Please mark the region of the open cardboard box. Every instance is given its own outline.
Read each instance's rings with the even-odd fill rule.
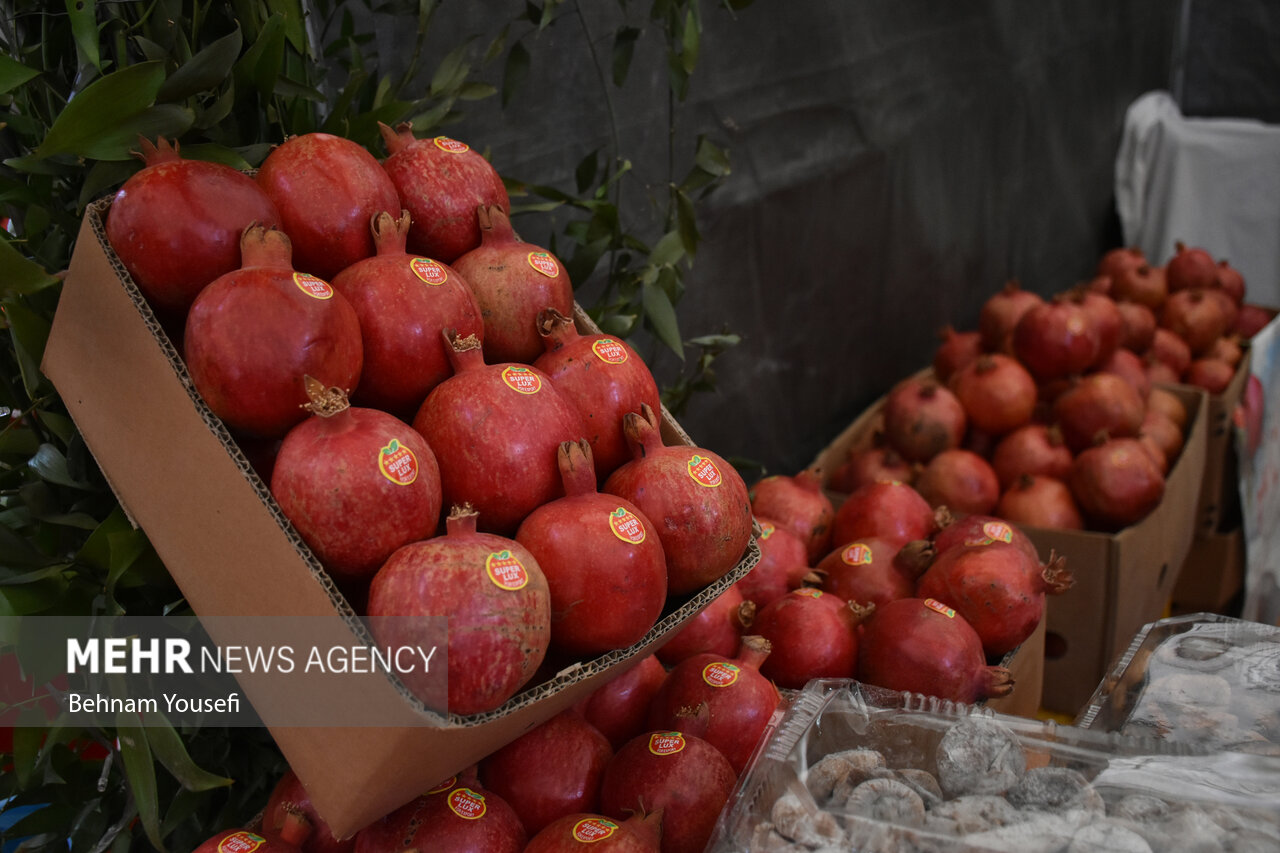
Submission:
[[[1196,513],[1196,533],[1213,534],[1225,525],[1223,520],[1239,507],[1237,464],[1235,454],[1232,420],[1233,411],[1241,401],[1250,370],[1252,349],[1246,343],[1243,347],[1243,356],[1230,383],[1221,394],[1208,394],[1207,401],[1206,445],[1205,468]]]
[[[1242,527],[1237,527],[1230,531],[1205,533],[1197,531],[1172,593],[1171,612],[1175,615],[1205,612],[1222,614],[1244,587],[1245,544]]]
[[[245,629],[284,616],[307,623],[316,646],[349,647],[369,641],[356,615],[282,515],[263,482],[225,428],[200,400],[178,353],[106,241],[104,225],[109,199],[92,204],[84,218],[41,368],[54,383],[125,511],[146,533],[214,643],[220,646],[242,643]],[[272,725],[271,734],[337,837],[347,836],[573,704],[647,654],[748,571],[760,558],[754,536],[741,562],[724,577],[689,598],[672,601],[652,631],[636,645],[570,667],[526,689],[496,711],[462,718],[434,715],[385,673],[369,673],[350,692],[334,693],[325,681],[278,673],[242,673],[236,677],[255,708],[270,706],[276,718],[323,706],[337,719],[384,721],[376,727]],[[662,412],[662,435],[667,444],[693,444],[667,411]],[[595,331],[580,309],[576,318],[582,331]]]
[[[1186,404],[1189,416],[1184,449],[1167,475],[1164,499],[1144,520],[1116,533],[1023,527],[1045,560],[1051,551],[1063,556],[1077,583],[1065,594],[1047,599],[1042,705],[1050,710],[1074,716],[1088,699],[1116,655],[1122,653],[1138,629],[1163,615],[1191,544],[1205,463],[1208,403],[1206,392],[1189,386],[1164,385]],[[812,464],[829,474],[841,465],[852,450],[870,445],[882,424],[883,397],[866,410],[819,453]],[[844,496],[829,492],[835,502]],[[933,375],[927,368],[916,376]]]

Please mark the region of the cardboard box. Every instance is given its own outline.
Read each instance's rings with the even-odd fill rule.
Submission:
[[[1223,533],[1205,533],[1197,531],[1172,593],[1171,611],[1175,615],[1204,612],[1221,614],[1243,588],[1245,547],[1242,528]]]
[[[267,489],[221,423],[200,400],[178,354],[106,241],[104,223],[109,199],[92,205],[85,216],[44,356],[43,369],[56,387],[126,512],[146,533],[216,645],[240,644],[247,626],[285,616],[307,622],[317,646],[347,647],[368,642],[359,620],[283,517]],[[385,673],[371,673],[351,692],[337,696],[305,678],[247,672],[237,677],[251,703],[271,703],[274,712],[305,711],[320,702],[353,721],[372,716],[394,724],[363,728],[273,725],[272,735],[336,835],[345,837],[566,708],[652,650],[754,565],[760,553],[754,537],[740,565],[690,599],[673,602],[655,627],[640,643],[570,668],[527,689],[500,708],[486,714],[445,719],[428,711]],[[662,431],[667,444],[692,443],[665,410]]]
[[[1207,404],[1207,432],[1205,466],[1196,513],[1196,533],[1213,534],[1224,526],[1224,520],[1239,514],[1238,478],[1233,435],[1232,414],[1241,400],[1250,370],[1251,351],[1247,344],[1243,348],[1243,357],[1228,387],[1220,394],[1209,394]]]
[[[1045,560],[1051,551],[1064,557],[1077,582],[1070,592],[1048,599],[1041,706],[1073,717],[1086,702],[1114,657],[1125,649],[1135,632],[1164,613],[1179,571],[1190,549],[1205,464],[1208,401],[1205,391],[1188,386],[1167,386],[1187,405],[1189,416],[1185,447],[1167,476],[1165,496],[1160,505],[1142,521],[1117,533],[1055,530],[1023,526]],[[882,423],[883,398],[867,409],[818,454],[813,463],[829,474],[842,464],[851,450],[868,446]],[[931,369],[915,375],[931,376]],[[844,497],[832,492],[833,501]]]

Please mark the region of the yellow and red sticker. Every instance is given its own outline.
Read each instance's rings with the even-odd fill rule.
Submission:
[[[624,507],[619,506],[609,514],[609,521],[610,529],[617,538],[624,542],[631,544],[639,544],[645,541],[646,531],[643,523],[638,516]]]
[[[438,785],[430,789],[425,792],[426,795],[432,795],[444,792],[450,790],[456,785],[458,780],[456,775],[450,777],[445,781]]]
[[[412,450],[401,444],[398,440],[393,438],[387,445],[380,448],[378,456],[378,467],[383,476],[396,485],[406,486],[412,484],[416,479],[418,472],[418,462]]]
[[[501,551],[490,553],[486,559],[486,571],[493,583],[504,590],[513,591],[523,588],[529,581],[529,574],[516,555],[505,549]]]
[[[936,612],[949,618],[954,618],[956,614],[955,610],[940,602],[933,598],[929,598],[924,601],[926,607],[930,608]]]
[[[686,741],[682,733],[670,731],[668,732],[655,732],[650,735],[648,748],[651,753],[660,756],[672,755],[680,752],[686,747]]]
[[[409,262],[410,269],[417,277],[425,283],[432,286],[440,286],[448,280],[447,270],[443,264],[430,258],[420,257],[414,257]]]
[[[449,795],[448,802],[449,808],[459,817],[469,820],[475,820],[484,816],[486,809],[485,796],[465,787],[454,789]]]
[[[738,679],[741,670],[738,665],[725,661],[720,661],[707,664],[702,671],[702,677],[705,683],[713,687],[726,687],[735,683]]]
[[[774,524],[767,522],[761,522],[760,525],[761,529],[760,540],[766,540],[772,536],[776,529]]]
[[[1012,543],[1013,535],[1013,528],[1006,523],[998,520],[984,522],[979,532],[964,541],[964,545],[977,547],[1000,542],[1008,544]]]
[[[841,554],[841,560],[846,564],[852,566],[857,566],[870,564],[873,559],[873,553],[871,547],[862,542],[855,542],[844,549]]]
[[[217,849],[221,853],[250,853],[265,844],[265,838],[247,831],[237,831],[218,842]]]
[[[695,454],[688,460],[687,467],[689,475],[700,485],[713,488],[719,486],[723,480],[721,473],[715,464],[710,458]]]
[[[529,395],[537,393],[541,390],[541,380],[538,374],[528,367],[512,365],[504,368],[501,374],[502,380],[511,388],[519,393]]]
[[[800,596],[805,596],[817,599],[823,596],[824,594],[822,590],[812,587],[799,587],[793,593]]]
[[[611,338],[601,338],[593,342],[591,348],[595,355],[602,361],[609,364],[623,364],[629,359],[627,348],[620,342]]]
[[[436,147],[445,152],[457,154],[464,153],[469,150],[469,146],[464,143],[446,136],[437,136],[433,140]]]
[[[545,251],[530,251],[527,256],[527,260],[530,266],[536,271],[547,277],[552,278],[558,277],[560,273],[560,268],[555,258],[549,253]]]
[[[312,274],[294,271],[293,278],[295,285],[307,295],[313,298],[324,300],[330,299],[334,293],[332,286],[327,282]]]
[[[619,828],[618,824],[606,819],[597,817],[583,818],[575,824],[571,833],[574,840],[584,843],[592,843],[604,840],[612,836]]]

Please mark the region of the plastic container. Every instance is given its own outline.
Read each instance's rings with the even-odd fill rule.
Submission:
[[[1213,754],[1161,740],[1128,737],[1010,716],[917,695],[884,691],[846,680],[813,681],[798,695],[738,783],[707,849],[711,853],[818,850],[896,851],[1067,851],[1280,850],[1280,759],[1236,753]]]

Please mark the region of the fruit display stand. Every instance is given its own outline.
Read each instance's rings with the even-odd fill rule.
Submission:
[[[306,640],[321,648],[368,645],[369,637],[355,612],[281,514],[264,483],[225,428],[200,400],[178,353],[106,241],[103,225],[109,202],[92,204],[85,215],[43,360],[42,369],[55,384],[121,504],[134,523],[144,529],[215,644],[239,644],[283,617],[305,626]],[[321,706],[332,720],[379,720],[378,726],[354,728],[296,722],[268,726],[279,747],[334,833],[345,837],[566,708],[652,650],[753,566],[760,552],[753,538],[740,562],[722,578],[688,597],[671,600],[655,627],[637,644],[572,666],[529,686],[495,711],[464,717],[443,717],[428,710],[391,677],[379,671],[356,677],[358,687],[338,694],[296,669],[293,674],[243,672],[236,676],[248,699],[265,719],[305,721]],[[667,445],[692,442],[665,410],[660,430]],[[579,310],[577,323],[589,330],[589,320]]]

